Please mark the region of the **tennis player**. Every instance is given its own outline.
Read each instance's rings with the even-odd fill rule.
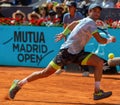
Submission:
[[[106,44],[117,41],[115,40],[117,39],[113,36],[112,36],[109,38],[102,38],[98,32],[97,27],[95,22],[98,18],[99,20],[100,14],[102,9],[100,5],[96,4],[91,4],[89,7],[88,13],[88,17],[85,18],[81,20],[73,22],[66,27],[65,30],[56,36],[56,41],[60,41],[62,39],[67,35],[70,33],[70,34],[67,39],[61,46],[59,53],[56,56],[48,65],[48,66],[41,71],[34,72],[30,75],[21,80],[14,80],[9,90],[9,94],[8,94],[10,99],[14,99],[16,94],[22,87],[25,84],[38,79],[47,77],[56,72],[56,70],[60,69],[61,67],[70,63],[75,63],[81,65],[88,65],[93,66],[95,67],[94,74],[95,81],[94,86],[93,99],[96,100],[102,99],[108,97],[112,95],[112,93],[111,91],[105,92],[100,88],[100,85],[102,76],[103,64],[103,60],[93,53],[88,52],[84,52],[83,48],[85,47],[89,40],[93,37],[100,43],[102,44]]]

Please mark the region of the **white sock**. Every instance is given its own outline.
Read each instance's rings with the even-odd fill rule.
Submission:
[[[96,81],[95,83],[95,87],[96,89],[100,89],[100,81]]]
[[[21,87],[28,82],[27,79],[27,78],[22,79],[24,80],[19,81],[18,85]]]

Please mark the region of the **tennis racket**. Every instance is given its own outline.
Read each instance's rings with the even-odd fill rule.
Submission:
[[[108,27],[106,23],[101,20],[97,20],[96,23],[98,29],[101,36],[106,38],[110,38],[111,36],[109,32],[108,31]],[[103,58],[104,58],[105,52],[104,47],[105,49],[106,44],[101,44],[99,42],[97,48],[94,53]]]
[[[108,31],[108,27],[106,23],[101,20],[97,20],[96,23],[97,27],[100,32],[100,34],[101,36],[104,32],[104,35],[108,36],[106,37],[111,37],[111,35]],[[102,57],[104,57],[105,51],[104,50],[104,46],[105,48],[106,44],[98,44],[98,47],[96,51],[95,52],[96,54]],[[108,60],[108,64],[109,66],[113,66],[120,65],[120,57],[115,57],[117,58],[109,59]],[[102,53],[101,54],[101,52],[102,52]]]
[[[111,37],[111,35],[108,30],[108,25],[104,22],[101,20],[97,20],[96,23],[98,30],[104,33],[107,37]]]

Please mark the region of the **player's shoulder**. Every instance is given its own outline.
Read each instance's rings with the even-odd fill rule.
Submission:
[[[86,17],[80,20],[83,20],[81,21],[88,22],[92,22],[94,20],[90,19],[92,18]]]
[[[95,24],[95,22],[92,18],[88,17],[85,18],[85,19],[88,23]]]
[[[89,21],[94,21],[92,18],[88,17],[84,18]]]

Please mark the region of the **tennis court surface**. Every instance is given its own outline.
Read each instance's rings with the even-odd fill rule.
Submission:
[[[2,67],[1,65],[0,70],[0,105],[120,105],[120,75],[103,75],[102,81],[101,84],[101,88],[105,90],[104,91],[110,90],[114,93],[113,94],[111,97],[104,99],[96,101],[95,102],[92,98],[94,87],[94,78],[93,74],[90,74],[90,77],[82,77],[82,74],[80,73],[74,73],[64,72],[59,75],[54,74],[46,78],[40,79],[27,84],[23,86],[23,88],[19,91],[14,100],[6,100],[5,97],[8,92],[9,88],[10,87],[13,80],[16,79],[21,79],[27,76],[33,72],[36,71],[41,70],[43,69],[38,68],[18,67]]]

